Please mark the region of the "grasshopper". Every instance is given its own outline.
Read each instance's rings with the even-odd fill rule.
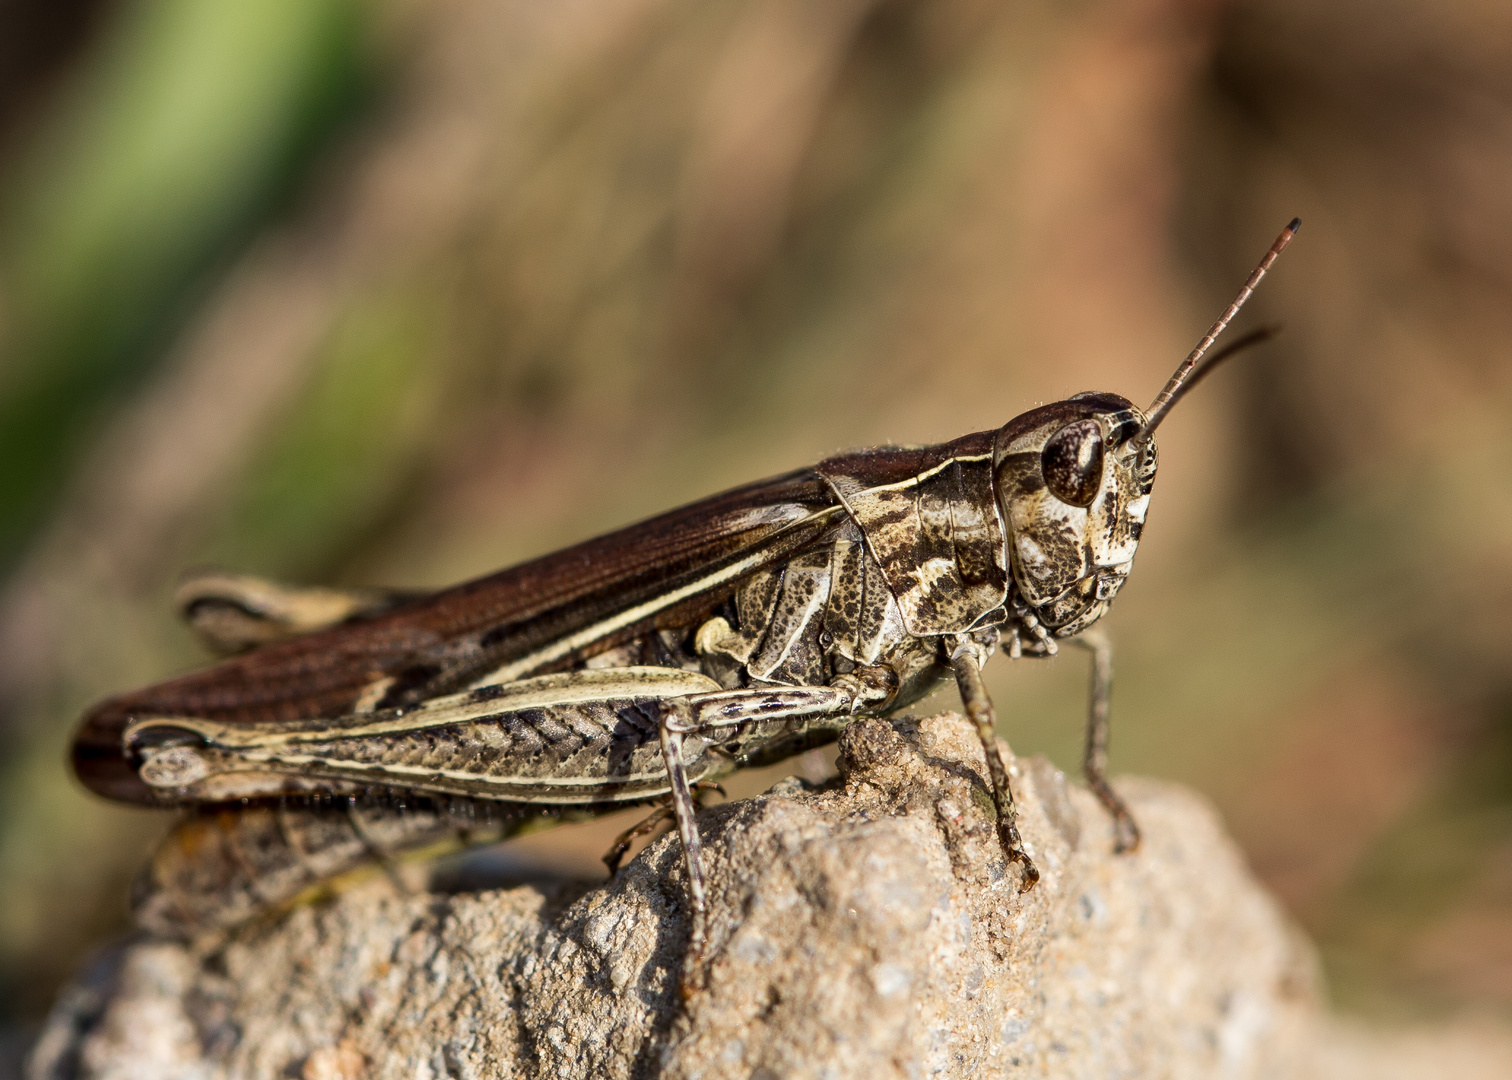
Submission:
[[[894,713],[952,678],[985,749],[1002,850],[1027,891],[1040,877],[1016,827],[1012,787],[981,668],[999,646],[1011,656],[1051,656],[1068,639],[1093,653],[1084,777],[1113,818],[1117,851],[1138,847],[1139,828],[1105,775],[1112,657],[1095,626],[1129,576],[1157,467],[1154,432],[1178,400],[1213,366],[1266,331],[1201,361],[1300,225],[1294,220],[1277,239],[1232,302],[1144,412],[1114,393],[1084,393],[1028,411],[999,428],[930,447],[859,450],[722,494],[536,560],[431,594],[299,589],[221,573],[190,579],[178,597],[185,616],[214,644],[236,653],[210,668],[104,701],[85,716],[72,747],[75,772],[95,793],[132,803],[209,809],[180,825],[148,867],[136,901],[141,922],[167,933],[231,925],[367,858],[463,833],[472,839],[514,834],[545,818],[590,816],[634,804],[661,804],[653,819],[674,820],[683,844],[691,918],[690,967],[704,955],[707,915],[694,792],[736,769],[773,762],[834,739],[853,719]]]

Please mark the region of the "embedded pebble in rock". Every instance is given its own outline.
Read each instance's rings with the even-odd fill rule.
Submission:
[[[254,1080],[421,1080],[546,1077],[818,1078],[872,1080],[911,1077],[1422,1077],[1427,1062],[1455,1062],[1455,1077],[1512,1076],[1512,1043],[1499,1031],[1449,1030],[1385,1035],[1340,1025],[1322,1013],[1312,951],[1253,880],[1206,802],[1174,786],[1126,778],[1118,782],[1143,827],[1146,845],[1133,856],[1113,856],[1111,823],[1098,804],[1042,759],[1019,759],[1014,769],[1023,833],[1043,879],[1027,894],[997,848],[982,751],[968,723],[948,713],[923,720],[857,721],[841,739],[842,782],[819,789],[789,779],[762,797],[714,807],[700,814],[710,883],[712,942],[700,989],[684,1003],[675,984],[688,932],[679,846],[673,836],[653,844],[609,886],[535,886],[459,894],[404,893],[382,877],[196,947],[150,940],[124,946],[60,998],[31,1062],[31,1080]]]

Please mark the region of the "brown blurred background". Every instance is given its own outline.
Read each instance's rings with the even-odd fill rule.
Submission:
[[[1336,1003],[1372,1018],[1512,1011],[1512,5],[1464,0],[931,0],[0,0],[0,998],[6,1061],[14,1058],[69,971],[126,928],[126,884],[165,821],[85,797],[61,764],[74,718],[91,699],[202,663],[206,656],[168,613],[172,583],[183,568],[212,563],[299,581],[435,586],[472,576],[729,486],[869,442],[938,442],[1085,388],[1150,398],[1291,215],[1307,223],[1240,325],[1282,320],[1285,336],[1212,379],[1161,430],[1162,472],[1137,571],[1108,622],[1119,646],[1113,764],[1194,784],[1217,801],[1255,868],[1320,944]],[[1051,662],[995,662],[992,681],[1009,740],[1076,767],[1086,662],[1075,654]],[[561,831],[533,839],[532,856],[587,874],[601,835]]]

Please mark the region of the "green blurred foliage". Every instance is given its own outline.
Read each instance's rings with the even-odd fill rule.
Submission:
[[[0,566],[10,563],[57,495],[80,443],[99,425],[103,409],[129,391],[162,356],[179,327],[228,261],[286,196],[309,158],[361,101],[368,81],[357,0],[281,0],[252,4],[229,0],[139,0],[123,5],[101,47],[55,109],[57,115],[7,184],[0,244],[7,317],[0,358]]]
[[[363,300],[341,315],[321,346],[310,382],[245,468],[204,555],[208,562],[313,581],[328,573],[384,519],[386,513],[416,480],[428,434],[444,423],[441,365],[434,363],[438,342],[436,301],[432,295],[396,292]]]

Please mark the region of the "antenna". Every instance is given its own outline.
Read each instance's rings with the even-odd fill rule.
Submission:
[[[1198,364],[1218,337],[1237,314],[1276,259],[1297,233],[1301,224],[1300,218],[1294,218],[1280,234],[1227,308],[1178,368],[1147,410],[1146,423],[1133,438],[1134,443],[1148,441],[1157,427],[1181,397],[1210,369],[1222,360],[1249,346],[1275,335],[1273,329],[1250,335],[1216,355],[1210,363],[1198,371]]]

